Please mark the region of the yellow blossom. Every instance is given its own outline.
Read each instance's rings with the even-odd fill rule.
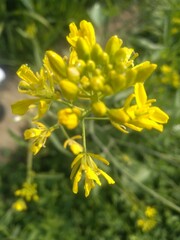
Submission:
[[[138,227],[142,229],[143,232],[148,232],[150,231],[156,226],[157,222],[155,219],[138,219],[137,224]]]
[[[27,208],[26,202],[21,198],[17,200],[13,203],[12,208],[19,212],[25,211]]]
[[[67,36],[67,41],[74,47],[76,47],[76,44],[78,40],[80,37],[84,39],[90,47],[94,45],[96,40],[95,35],[94,29],[93,25],[89,22],[85,21],[87,20],[83,20],[80,22],[80,26],[79,31],[75,23],[71,23],[69,26],[70,30],[69,36]]]
[[[153,207],[148,206],[145,211],[145,216],[149,217],[147,218],[152,218],[156,216],[157,214],[157,210]]]
[[[49,72],[47,68],[43,67],[40,70],[40,72],[35,74],[27,65],[23,65],[18,69],[17,74],[21,79],[20,83],[18,88],[19,92],[28,94],[34,96],[43,98],[47,99],[46,98],[50,99],[55,97],[56,95],[54,88],[52,76],[50,72]]]
[[[157,100],[153,99],[147,100],[147,96],[144,87],[142,83],[137,83],[135,86],[135,93],[130,95],[126,100],[123,108],[119,109],[110,109],[108,112],[111,122],[113,126],[124,132],[127,132],[126,127],[130,128],[136,131],[140,131],[144,128],[149,129],[149,130],[153,128],[161,132],[163,131],[163,124],[167,123],[168,119],[169,119],[168,115],[159,108],[157,107],[152,107],[151,104]],[[135,97],[136,103],[137,104],[132,105],[130,104]]]
[[[54,129],[53,128],[49,129],[43,124],[39,122],[34,122],[35,125],[37,125],[37,128],[32,128],[25,130],[24,134],[25,140],[30,139],[32,140],[31,145],[31,150],[34,154],[34,155],[38,153],[42,147],[45,147],[45,144],[47,139],[51,134]]]
[[[180,87],[180,75],[177,70],[172,67],[165,64],[166,65],[162,65],[161,67],[161,71],[163,74],[162,78],[161,76],[161,81],[162,83],[171,85],[176,88]]]
[[[37,185],[33,183],[30,183],[26,182],[24,183],[22,188],[15,191],[15,195],[19,197],[23,197],[26,201],[32,201],[30,200],[37,201],[39,200],[39,197],[37,193]]]
[[[59,123],[66,127],[67,128],[71,130],[72,129],[76,128],[78,126],[79,122],[79,118],[81,114],[81,111],[77,108],[64,108],[66,109],[61,109],[58,113],[58,119]]]
[[[98,160],[103,162],[104,164],[109,165],[109,163],[107,160],[100,156],[95,154],[89,153],[79,153],[73,161],[71,165],[72,171],[70,177],[71,179],[75,179],[73,181],[73,191],[75,194],[78,193],[78,185],[82,177],[82,176],[84,172],[85,178],[85,185],[84,183],[85,196],[88,197],[91,191],[95,186],[95,184],[98,184],[100,186],[101,186],[101,182],[99,176],[103,176],[107,181],[110,184],[114,184],[115,182],[109,175],[102,170],[98,168],[96,164],[92,158],[96,158]]]
[[[83,138],[79,135],[77,135],[68,139],[64,142],[64,147],[65,149],[68,145],[70,149],[73,154],[77,155],[83,151],[83,149],[82,145],[77,142],[76,140],[75,142],[75,139],[79,139]]]

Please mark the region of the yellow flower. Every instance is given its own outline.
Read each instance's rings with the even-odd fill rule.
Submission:
[[[106,179],[109,184],[114,184],[115,182],[109,175],[102,170],[98,168],[93,159],[91,158],[94,158],[102,162],[107,165],[109,165],[109,163],[107,160],[100,156],[92,153],[80,153],[80,154],[76,156],[71,165],[72,171],[70,177],[71,179],[75,179],[73,181],[73,191],[76,195],[78,192],[78,185],[82,177],[83,172],[85,175],[85,182],[84,186],[85,192],[85,196],[88,197],[91,191],[95,186],[95,184],[98,184],[100,186],[101,186],[101,182],[99,178],[100,174],[101,175]]]
[[[156,226],[157,222],[155,219],[138,219],[137,224],[138,227],[142,229],[143,232],[147,232],[150,231]]]
[[[153,207],[148,206],[145,211],[145,215],[146,217],[151,218],[155,217],[157,214],[157,210]]]
[[[141,131],[144,128],[149,129],[149,130],[153,128],[161,132],[163,131],[163,124],[167,123],[168,119],[169,119],[168,115],[159,108],[157,107],[151,107],[152,103],[156,101],[157,100],[153,99],[147,100],[147,96],[144,87],[143,83],[137,83],[135,86],[135,93],[130,95],[126,100],[126,101],[123,108],[119,109],[110,109],[108,112],[112,125],[120,130],[127,133],[126,128],[127,127],[137,131]],[[135,105],[130,105],[132,101],[135,97],[136,103]]]
[[[85,21],[87,20],[82,20],[80,23],[80,27],[79,31],[75,23],[71,23],[69,26],[70,30],[69,36],[67,36],[67,41],[74,47],[76,47],[76,44],[80,37],[84,39],[88,45],[90,47],[91,47],[95,44],[96,40],[94,29],[93,25],[89,22]]]
[[[19,197],[23,197],[26,201],[32,201],[30,200],[37,201],[39,200],[39,197],[37,193],[37,185],[33,183],[30,183],[26,182],[24,183],[22,188],[15,191],[15,195]]]
[[[51,134],[54,129],[53,128],[49,129],[43,124],[39,122],[35,122],[33,123],[37,125],[37,128],[33,128],[25,130],[24,135],[25,139],[32,139],[31,147],[31,151],[35,154],[34,155],[38,153],[42,147],[45,147],[45,143],[47,139]]]
[[[49,72],[48,68],[44,67],[41,68],[39,73],[37,73],[35,74],[27,65],[23,65],[18,69],[17,74],[21,79],[21,80],[18,87],[19,92],[42,98],[49,99],[56,97],[56,94],[54,90],[54,86],[51,72]]]
[[[71,130],[72,129],[76,128],[78,126],[79,122],[79,118],[81,114],[81,111],[77,108],[64,108],[66,109],[61,109],[58,113],[58,120],[59,124],[61,124],[67,128]]]
[[[27,208],[26,202],[22,199],[21,198],[19,199],[13,203],[12,208],[16,210],[17,211],[21,212],[26,210]]]
[[[64,147],[65,149],[68,145],[70,149],[73,154],[77,155],[83,151],[83,149],[82,145],[75,141],[75,139],[79,139],[83,138],[79,135],[77,135],[68,139],[64,142]]]

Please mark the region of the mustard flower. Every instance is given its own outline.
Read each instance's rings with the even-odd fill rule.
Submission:
[[[25,211],[27,208],[26,201],[25,203],[24,199],[21,198],[17,200],[12,204],[12,208],[19,212]]]
[[[30,139],[32,140],[31,145],[31,150],[34,154],[35,155],[39,152],[42,147],[45,147],[45,144],[47,139],[51,134],[54,129],[52,128],[48,129],[45,125],[39,122],[34,122],[35,125],[37,125],[37,128],[32,128],[25,130],[24,134],[25,140]]]
[[[77,108],[64,108],[66,109],[62,109],[58,112],[57,116],[58,114],[58,120],[59,124],[61,124],[66,127],[66,128],[71,130],[72,129],[76,128],[77,127],[79,123],[79,119],[81,114],[81,111]]]
[[[25,182],[22,187],[22,188],[15,191],[15,194],[16,196],[24,198],[27,201],[38,201],[39,199],[39,197],[37,193],[37,185],[34,183]]]
[[[142,229],[143,232],[148,232],[152,230],[157,224],[157,221],[154,219],[138,219],[137,222],[137,226]]]
[[[114,184],[115,182],[109,175],[102,170],[98,168],[96,164],[92,158],[94,158],[102,162],[107,165],[109,165],[109,163],[107,160],[100,156],[92,153],[79,153],[73,161],[71,165],[72,171],[70,177],[72,180],[73,178],[73,191],[76,195],[78,192],[78,185],[82,177],[83,172],[85,176],[85,185],[84,183],[85,196],[88,197],[91,191],[95,186],[95,184],[98,184],[100,186],[101,186],[101,182],[99,176],[103,176],[107,181],[110,184]]]
[[[20,83],[19,84],[18,89],[20,93],[23,93],[38,97],[50,99],[55,97],[54,85],[52,79],[51,73],[49,72],[47,68],[43,67],[40,70],[40,72],[35,74],[28,66],[24,64],[18,69],[17,74],[21,79]]]
[[[126,100],[123,108],[117,109],[110,109],[108,112],[110,119],[111,122],[113,126],[124,132],[127,132],[126,127],[130,128],[136,131],[140,131],[144,128],[149,129],[149,130],[153,128],[161,132],[163,131],[163,124],[167,123],[168,119],[169,119],[168,115],[159,108],[150,105],[157,100],[153,99],[148,100],[147,97],[144,87],[143,83],[137,83],[135,86],[135,93],[130,95]],[[132,105],[130,104],[135,97],[136,103],[137,104]]]
[[[161,82],[165,84],[167,84],[173,86],[175,88],[176,88],[180,87],[180,75],[177,70],[172,67],[168,65],[165,64],[161,66],[161,71],[163,75],[161,78]]]
[[[68,145],[70,149],[73,154],[77,155],[82,152],[83,152],[83,146],[76,141],[74,140],[79,139],[83,138],[79,135],[77,135],[68,139],[64,142],[64,147],[65,149]]]
[[[157,210],[153,207],[147,206],[146,210],[145,211],[145,216],[149,218],[152,218],[156,216],[157,214]]]
[[[92,26],[91,22],[84,21],[83,19],[80,23],[80,28],[78,29],[75,23],[72,23],[69,25],[70,31],[69,35],[67,36],[67,40],[70,44],[72,47],[76,47],[77,42],[79,39],[80,38],[84,39],[87,43],[89,47],[91,47],[95,44],[96,40],[93,24]]]

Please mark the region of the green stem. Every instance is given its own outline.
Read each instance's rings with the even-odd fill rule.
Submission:
[[[68,139],[70,138],[64,127],[61,125],[59,125],[65,137]]]
[[[86,143],[86,138],[85,125],[85,118],[83,118],[82,121],[82,132],[83,144],[84,152],[86,153],[87,152]]]
[[[107,117],[85,117],[85,120],[109,120],[109,118]]]
[[[32,175],[33,161],[33,154],[31,150],[30,151],[30,146],[28,147],[27,160],[27,182],[31,183],[32,179]]]

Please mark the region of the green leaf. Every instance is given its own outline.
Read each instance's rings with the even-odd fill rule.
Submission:
[[[24,99],[26,100],[21,100],[15,103],[11,106],[12,112],[13,114],[18,115],[24,115],[29,109],[30,105],[36,104],[39,100],[37,99]]]

